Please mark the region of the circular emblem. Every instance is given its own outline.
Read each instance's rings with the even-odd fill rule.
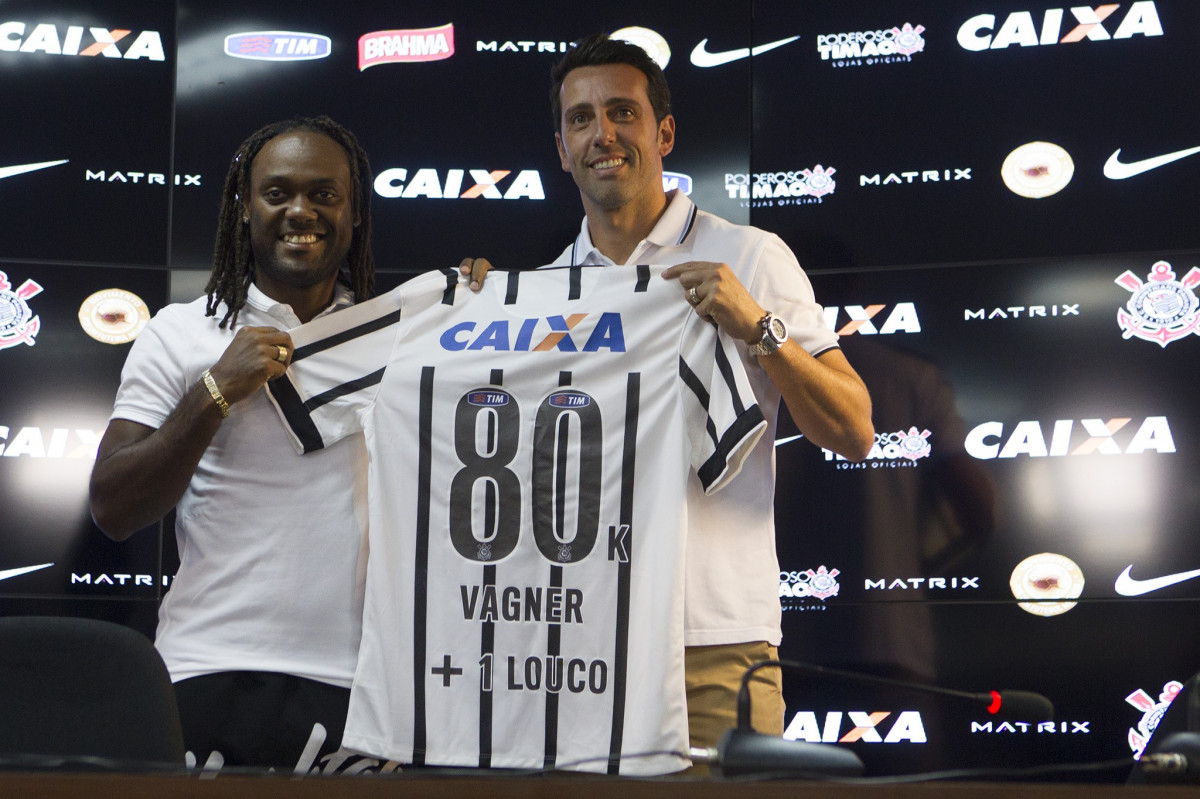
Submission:
[[[14,292],[8,291],[0,291],[0,334],[8,334],[23,328],[32,318],[32,312],[26,302]]]
[[[91,338],[109,344],[121,344],[133,341],[150,319],[149,307],[135,294],[121,289],[107,289],[92,294],[80,306],[78,317],[82,328]]]
[[[1048,142],[1034,141],[1017,147],[1006,157],[1001,169],[1001,176],[1007,187],[1016,194],[1029,198],[1043,198],[1058,193],[1069,183],[1073,176],[1074,168],[1073,160],[1067,151],[1058,145]]]
[[[655,31],[647,28],[635,26],[620,29],[611,33],[609,38],[628,42],[642,48],[661,69],[666,68],[671,56],[670,48],[665,38]]]
[[[1198,304],[1196,296],[1177,282],[1151,282],[1146,284],[1129,299],[1128,306],[1130,311],[1148,321],[1161,326],[1168,327],[1186,320],[1194,314]]]
[[[1053,601],[1077,599],[1082,593],[1084,585],[1084,576],[1078,565],[1066,556],[1050,553],[1040,553],[1026,558],[1017,565],[1010,578],[1010,586],[1015,599],[1022,600],[1018,606],[1031,614],[1048,617],[1062,614],[1073,608],[1077,603],[1073,601]]]
[[[557,557],[560,562],[570,562],[572,558],[572,549],[570,544],[561,544],[558,550]]]
[[[479,561],[488,561],[492,559],[492,549],[490,543],[479,543],[477,551]]]

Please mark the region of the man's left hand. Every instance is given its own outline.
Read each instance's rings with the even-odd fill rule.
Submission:
[[[462,275],[469,277],[469,286],[471,290],[477,292],[481,289],[487,273],[493,268],[489,261],[483,258],[465,258],[460,262],[459,270]]]
[[[693,261],[672,266],[662,273],[663,279],[677,279],[687,298],[702,318],[711,319],[729,335],[750,344],[758,342],[762,335],[760,321],[766,312],[752,297],[727,264],[723,263]]]

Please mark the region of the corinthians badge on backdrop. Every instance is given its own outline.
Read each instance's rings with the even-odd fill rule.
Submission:
[[[1130,291],[1133,296],[1127,302],[1125,308],[1119,310],[1117,317],[1125,339],[1136,337],[1157,343],[1164,348],[1172,341],[1190,334],[1200,334],[1200,303],[1194,290],[1200,282],[1200,268],[1194,267],[1179,281],[1170,264],[1159,260],[1152,267],[1146,282],[1130,271],[1124,272],[1115,282]]]
[[[35,338],[40,329],[40,319],[31,312],[27,300],[42,292],[43,288],[30,278],[14,291],[6,273],[0,270],[0,350],[10,348],[22,343],[32,347],[35,343]]]

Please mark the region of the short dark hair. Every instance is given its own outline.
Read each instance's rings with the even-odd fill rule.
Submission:
[[[249,196],[251,163],[266,143],[283,134],[299,130],[322,134],[340,145],[347,155],[351,177],[352,210],[358,220],[347,255],[347,268],[338,278],[353,291],[357,302],[370,298],[374,290],[374,262],[371,247],[371,221],[370,208],[372,173],[367,156],[353,133],[327,116],[300,117],[268,124],[254,133],[241,144],[232,159],[224,184],[211,275],[205,290],[208,296],[206,315],[214,317],[220,303],[226,303],[226,312],[219,326],[235,325],[240,310],[245,304],[249,287],[255,276],[254,259],[247,225],[242,224],[243,199]]]
[[[555,132],[561,131],[561,109],[560,91],[567,74],[573,70],[581,67],[614,64],[628,64],[642,71],[647,79],[647,94],[656,118],[656,122],[660,122],[671,113],[669,88],[662,70],[643,48],[625,41],[611,38],[606,34],[593,34],[579,40],[552,68],[550,98]]]

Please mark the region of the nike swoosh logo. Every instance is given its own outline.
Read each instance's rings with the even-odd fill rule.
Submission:
[[[46,568],[54,565],[53,562],[39,565],[24,567],[0,571],[0,580],[3,580]]]
[[[1125,179],[1165,165],[1200,152],[1200,146],[1190,148],[1130,163],[1123,163],[1118,159],[1122,149],[1118,149],[1107,159],[1102,172],[1107,178],[1116,180]]]
[[[1116,592],[1124,596],[1139,596],[1171,586],[1200,576],[1200,569],[1144,580],[1135,579],[1129,576],[1133,565],[1129,565],[1118,577],[1115,584]]]
[[[723,52],[711,53],[706,50],[708,39],[703,39],[693,50],[690,56],[691,63],[695,66],[705,68],[718,66],[745,58],[759,55],[797,40],[801,37],[797,35],[769,43],[756,46],[752,48],[742,48]]]
[[[0,167],[0,179],[63,164],[69,162],[65,158],[64,160],[52,161],[37,163]]]
[[[776,447],[786,444],[799,439],[804,438],[802,434],[787,437],[780,439],[776,439],[774,443]]]

